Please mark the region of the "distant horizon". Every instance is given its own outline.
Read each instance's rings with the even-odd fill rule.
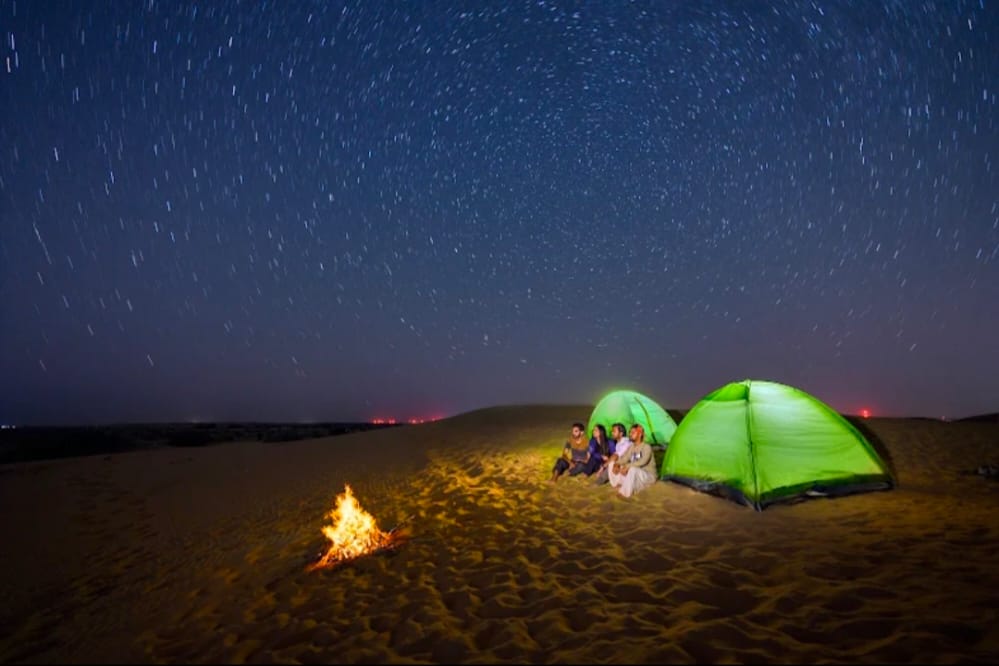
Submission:
[[[474,408],[451,414],[429,418],[413,417],[397,417],[390,421],[394,417],[379,417],[352,419],[284,420],[222,419],[124,421],[33,423],[0,423],[0,429],[29,428],[74,428],[191,425],[251,425],[268,426],[289,425],[293,426],[362,424],[369,425],[422,425],[491,409],[545,407],[594,407],[581,403],[504,403]],[[872,413],[865,415],[861,409],[857,413],[837,411],[840,415],[864,419],[917,419],[949,422],[993,417],[999,415],[999,409],[988,411],[955,416],[933,416],[914,414],[882,414]],[[663,407],[669,412],[689,412],[694,405],[686,407]],[[579,415],[581,419],[587,418],[589,413]]]

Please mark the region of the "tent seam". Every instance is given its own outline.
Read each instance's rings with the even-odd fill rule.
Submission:
[[[760,495],[757,464],[756,461],[755,440],[753,435],[751,405],[751,391],[752,381],[747,379],[746,406],[746,417],[745,417],[751,464],[753,479],[753,505],[758,511],[760,508]]]
[[[646,421],[649,425],[651,440],[655,441],[655,432],[651,417],[646,409],[644,404],[641,399],[636,397],[636,401],[639,405],[643,412],[645,416]]]

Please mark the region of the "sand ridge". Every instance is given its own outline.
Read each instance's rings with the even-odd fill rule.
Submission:
[[[770,508],[762,513],[664,481],[628,500],[579,478],[545,482],[570,423],[588,415],[587,407],[498,407],[431,424],[287,444],[240,443],[193,450],[165,450],[0,467],[1,532],[7,545],[0,554],[2,588],[11,591],[0,618],[0,660],[13,662],[74,661],[337,663],[520,662],[930,662],[984,661],[999,655],[995,590],[999,581],[999,484],[967,473],[999,452],[999,429],[993,424],[944,423],[917,419],[874,419],[868,425],[886,448],[900,483],[896,490]],[[397,551],[328,571],[306,572],[305,563],[323,546],[323,517],[346,482],[384,530],[404,520],[413,538]]]

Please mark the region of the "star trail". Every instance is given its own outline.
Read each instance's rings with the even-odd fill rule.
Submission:
[[[999,410],[999,103],[999,2],[507,2],[20,2],[0,5],[0,422],[54,424],[192,420],[354,420],[443,416],[495,404],[594,403],[612,387],[642,390],[668,408],[686,408],[724,383],[749,378],[791,383],[846,413],[954,418]]]

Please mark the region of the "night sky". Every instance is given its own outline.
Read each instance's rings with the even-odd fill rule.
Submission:
[[[639,389],[669,408],[685,409],[724,383],[750,378],[783,382],[807,391],[843,413],[954,418],[999,410],[999,1],[563,2],[37,2],[0,2],[0,423],[55,424],[198,420],[311,421],[431,418],[499,404],[594,403],[610,388]]]

